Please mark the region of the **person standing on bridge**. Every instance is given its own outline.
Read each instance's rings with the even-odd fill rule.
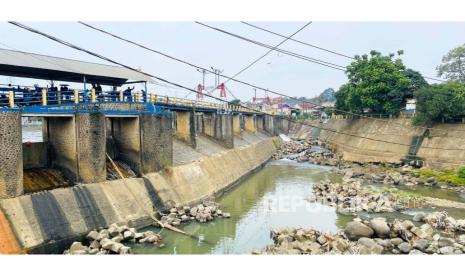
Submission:
[[[132,90],[136,89],[135,88],[135,86],[131,87],[133,88],[128,87],[124,92],[124,94],[126,101],[131,102],[132,102]]]

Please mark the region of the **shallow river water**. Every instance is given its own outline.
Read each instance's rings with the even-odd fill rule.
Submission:
[[[184,231],[196,235],[200,239],[195,239],[165,230],[161,232],[165,246],[161,248],[150,245],[130,244],[135,254],[243,254],[249,253],[256,249],[262,249],[271,242],[270,231],[273,227],[296,226],[309,227],[324,231],[336,231],[343,228],[354,217],[350,215],[339,214],[333,207],[325,206],[317,202],[311,203],[306,200],[312,193],[312,184],[327,178],[337,181],[339,177],[331,171],[331,167],[319,166],[286,160],[271,161],[262,169],[225,194],[217,200],[220,204],[222,210],[231,213],[231,219],[218,219],[208,223],[192,223],[181,227]],[[380,214],[358,214],[362,217],[384,216],[391,220],[395,218],[408,219],[417,212],[432,210],[410,209],[402,213]],[[463,216],[463,212],[455,210],[448,210],[450,214]],[[150,227],[143,230],[152,230],[159,233],[159,228]]]

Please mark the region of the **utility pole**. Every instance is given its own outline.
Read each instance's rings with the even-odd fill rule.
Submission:
[[[205,76],[208,72],[207,70],[203,69],[195,69],[199,72],[202,73],[202,81],[203,89],[205,89]]]
[[[222,70],[215,68],[211,66],[211,68],[213,71],[215,75],[215,87],[218,87],[220,83],[220,74],[225,70]]]

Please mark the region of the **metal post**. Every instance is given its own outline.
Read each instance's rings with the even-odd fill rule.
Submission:
[[[148,93],[147,86],[147,82],[144,82],[145,87],[143,96],[144,102],[147,102],[148,101],[147,94]]]
[[[141,94],[140,91],[136,91],[135,100],[135,102],[140,102],[140,98]]]
[[[121,102],[124,101],[124,97],[123,90],[120,90],[119,95],[119,99]]]
[[[93,87],[91,90],[91,101],[92,103],[96,102],[96,95],[95,90]]]
[[[87,95],[86,82],[86,78],[85,76],[83,77],[84,91],[83,102],[87,102],[86,95]]]
[[[14,103],[14,92],[12,91],[7,92],[9,93],[9,104],[10,108],[13,108],[15,104]]]
[[[41,92],[42,92],[42,105],[45,106],[47,105],[47,91],[44,87]]]
[[[74,89],[74,103],[77,104],[79,103],[79,93],[78,89]]]

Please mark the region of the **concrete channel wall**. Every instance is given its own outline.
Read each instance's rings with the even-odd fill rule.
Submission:
[[[408,156],[418,137],[422,137],[425,129],[413,126],[410,119],[403,118],[383,120],[365,118],[361,119],[332,119],[321,125],[321,130],[306,125],[292,124],[290,137],[302,139],[312,136],[317,137],[331,145],[335,151],[342,155],[345,160],[368,162],[386,162],[399,163]],[[426,166],[432,168],[454,168],[465,165],[465,124],[435,124],[428,135],[424,138],[416,150],[416,157],[423,160]],[[311,124],[318,125],[314,120]]]
[[[147,174],[140,178],[135,178],[77,185],[69,188],[63,188],[0,200],[0,253],[40,252],[59,253],[74,240],[92,230],[101,227],[106,227],[113,223],[127,224],[136,227],[148,226],[151,222],[147,213],[166,208],[175,203],[182,204],[192,203],[221,192],[236,183],[266,162],[276,150],[278,143],[277,138],[264,138],[257,142],[231,149],[184,164],[172,167],[167,167],[160,172]]]

